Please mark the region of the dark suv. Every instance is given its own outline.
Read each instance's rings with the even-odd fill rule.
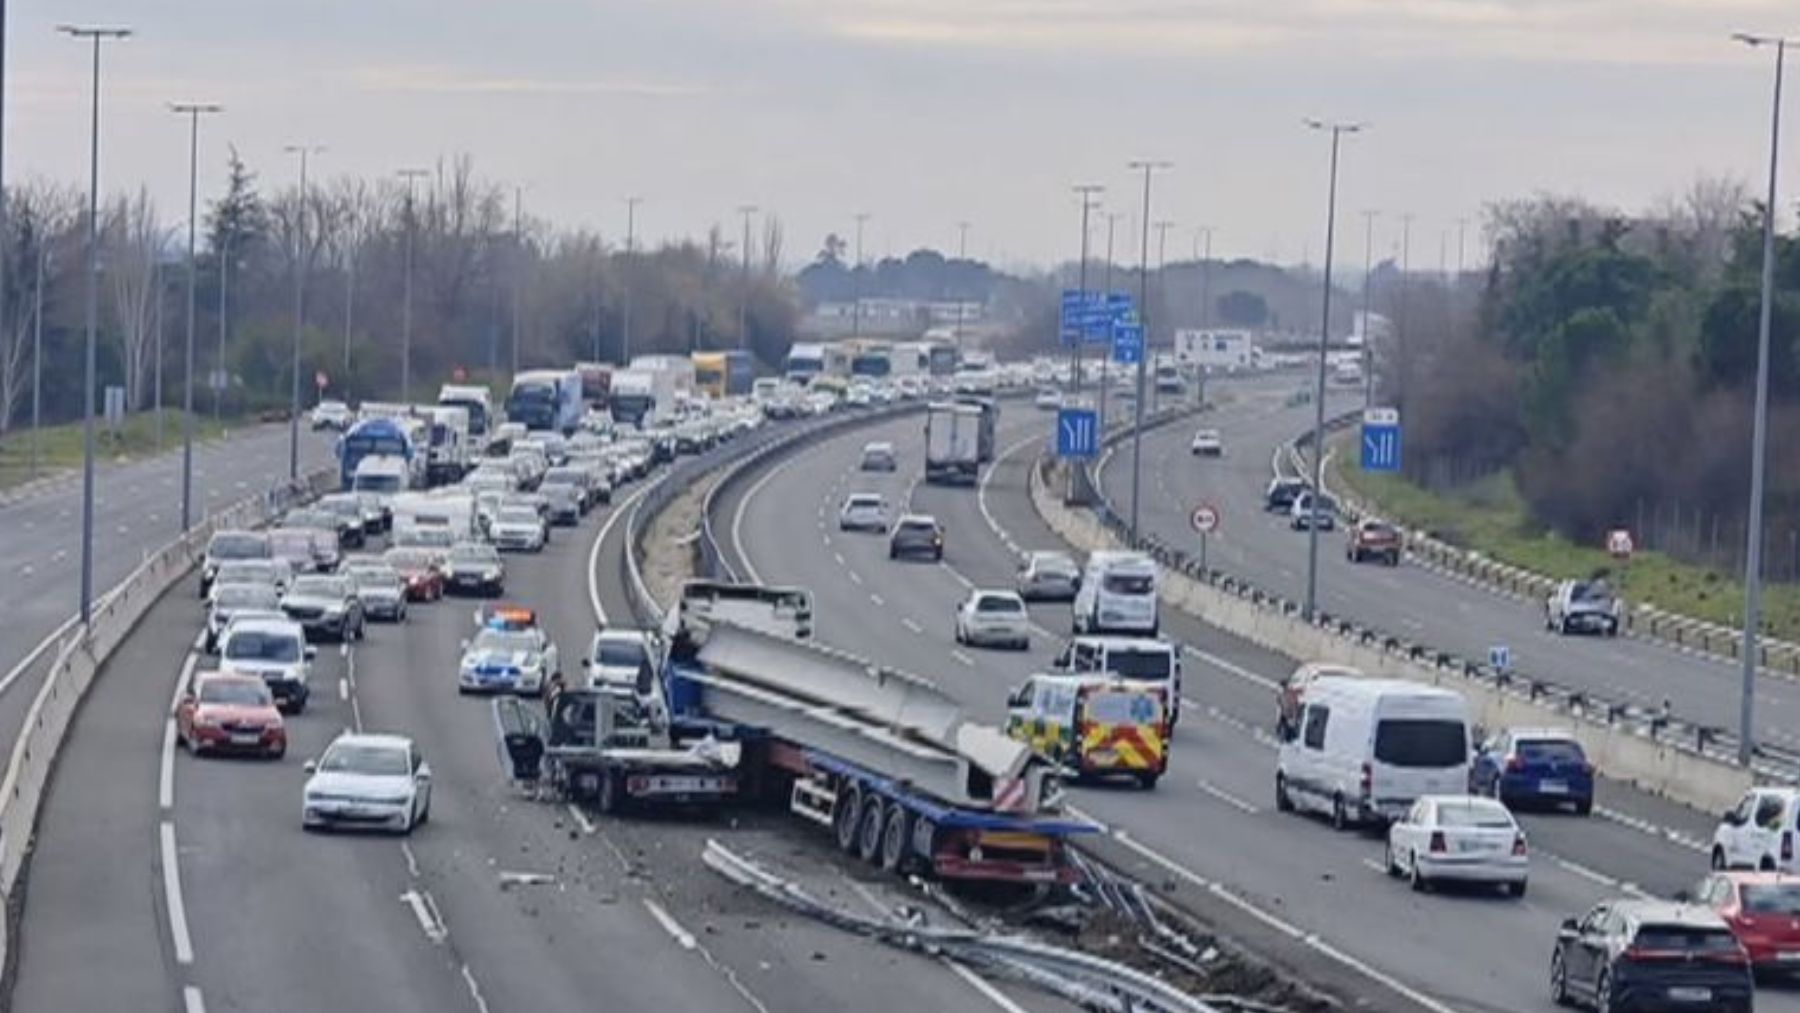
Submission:
[[[907,556],[924,556],[936,561],[942,561],[944,539],[942,526],[933,517],[925,515],[910,515],[900,518],[895,524],[890,535],[889,558],[896,559]]]
[[[1581,919],[1566,919],[1559,930],[1550,965],[1550,989],[1553,1000],[1563,1005],[1579,999],[1607,1013],[1635,1010],[1687,1009],[1747,1013],[1753,1008],[1753,983],[1748,955],[1721,917],[1704,906],[1656,900],[1623,899],[1600,902]]]
[[[1304,480],[1296,478],[1283,478],[1277,477],[1270,482],[1265,495],[1265,510],[1271,512],[1288,513],[1291,509],[1293,502],[1309,488]]]

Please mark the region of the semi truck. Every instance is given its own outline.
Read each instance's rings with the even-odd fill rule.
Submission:
[[[570,436],[578,427],[583,413],[582,382],[580,374],[573,370],[551,369],[526,371],[516,375],[506,405],[508,420],[523,423],[530,431],[557,431]]]
[[[755,377],[755,363],[749,352],[740,349],[711,352],[696,352],[691,356],[694,373],[694,388],[717,400],[750,394]]]
[[[366,457],[399,457],[409,472],[417,449],[406,425],[399,419],[383,416],[364,419],[353,424],[338,441],[337,452],[340,471],[341,488],[348,490],[353,489],[358,467]]]
[[[490,431],[496,423],[491,392],[486,385],[460,384],[445,384],[440,389],[436,404],[446,407],[462,407],[468,414],[468,433],[476,447],[485,443]]]
[[[427,410],[429,417],[427,424],[427,482],[434,485],[458,482],[471,466],[474,455],[468,409],[460,405],[440,405]]]
[[[993,397],[973,395],[961,395],[956,398],[957,403],[978,408],[981,414],[977,436],[978,456],[980,463],[991,463],[995,458],[997,451],[997,428],[999,408],[998,403]]]
[[[926,455],[925,480],[932,484],[976,484],[981,462],[981,436],[984,425],[984,415],[981,406],[961,403],[935,403],[928,406],[925,431]]]

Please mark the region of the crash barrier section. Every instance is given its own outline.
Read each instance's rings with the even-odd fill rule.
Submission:
[[[1474,584],[1540,604],[1558,587],[1559,579],[1489,558],[1480,552],[1459,548],[1423,530],[1406,531],[1406,553],[1423,565]],[[1663,610],[1652,604],[1626,601],[1620,631],[1645,639],[1655,640],[1680,649],[1735,661],[1741,658],[1743,629]],[[1800,679],[1800,643],[1764,636],[1758,638],[1757,665],[1767,675]],[[1278,478],[1282,459],[1297,476],[1309,480],[1311,463],[1308,454],[1312,435],[1310,430],[1284,445],[1275,469]],[[1331,488],[1326,486],[1351,521],[1379,511],[1348,490]],[[1346,430],[1360,420],[1360,412],[1338,416],[1327,422],[1327,433]]]
[[[1572,727],[1593,762],[1608,776],[1710,812],[1730,807],[1755,778],[1793,779],[1793,767],[1775,758],[1761,757],[1750,771],[1734,763],[1735,744],[1721,732],[1678,725],[1655,713],[1625,707],[1539,681],[1519,680],[1489,667],[1323,614],[1309,621],[1298,603],[1272,595],[1216,570],[1202,570],[1194,560],[1151,539],[1140,538],[1136,547],[1157,559],[1164,569],[1163,603],[1288,658],[1331,662],[1458,690],[1470,701],[1477,724],[1490,728],[1524,725]],[[1052,491],[1057,479],[1046,474],[1047,458],[1030,470],[1029,493],[1037,513],[1059,536],[1081,551],[1126,547],[1126,538],[1117,520],[1067,509]]]
[[[21,878],[33,846],[36,819],[66,733],[90,686],[108,658],[160,596],[184,577],[202,556],[214,531],[264,525],[293,504],[312,498],[336,483],[336,469],[323,469],[259,495],[249,496],[203,518],[181,537],[151,553],[131,574],[96,602],[88,626],[72,618],[47,637],[0,682],[6,688],[23,679],[42,679],[13,746],[0,786],[0,893],[6,900],[6,917],[0,923],[0,960],[7,972],[1,994],[9,995],[16,963],[8,952],[21,914]]]

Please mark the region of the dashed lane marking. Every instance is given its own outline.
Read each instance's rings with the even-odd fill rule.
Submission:
[[[1260,811],[1258,807],[1202,779],[1197,782],[1197,787],[1204,793],[1218,800],[1247,815],[1257,815]]]
[[[598,828],[575,803],[569,803],[567,809],[571,817],[585,835],[593,835]]]
[[[183,1001],[185,1013],[205,1013],[206,1008],[202,992],[198,987],[190,985],[183,988]]]
[[[434,944],[442,944],[448,936],[448,932],[427,892],[411,889],[399,896],[399,900],[408,906],[428,940]]]
[[[960,650],[952,650],[950,653],[956,660],[968,667],[974,667],[975,663],[973,659],[968,655]]]
[[[642,904],[663,929],[684,949],[692,950],[696,948],[697,942],[694,936],[685,929],[653,898],[642,898]]]
[[[910,617],[903,617],[901,623],[904,627],[916,634],[921,634],[924,632],[922,627]]]
[[[164,819],[159,825],[159,833],[163,884],[173,950],[178,963],[186,965],[193,963],[194,955],[181,885],[174,823]]]

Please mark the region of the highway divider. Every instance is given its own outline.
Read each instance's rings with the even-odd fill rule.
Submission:
[[[337,470],[329,467],[309,474],[305,478],[236,502],[203,518],[185,534],[150,554],[132,573],[95,603],[91,622],[84,627],[74,617],[57,629],[5,676],[2,685],[10,686],[23,679],[42,678],[13,747],[0,786],[0,894],[5,897],[6,915],[0,925],[0,962],[5,969],[0,995],[10,996],[17,961],[11,946],[22,917],[23,879],[34,843],[36,819],[68,729],[101,668],[151,607],[199,562],[214,531],[263,525],[295,503],[310,499],[336,482]]]

